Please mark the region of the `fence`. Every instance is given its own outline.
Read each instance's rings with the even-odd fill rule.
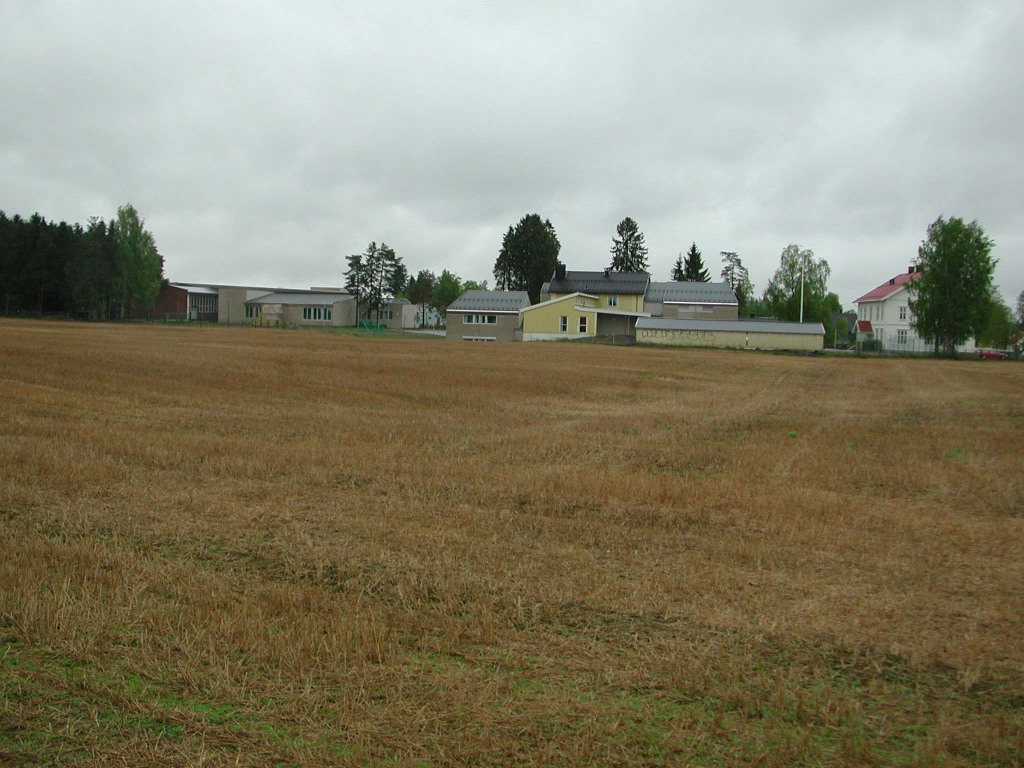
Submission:
[[[881,339],[881,352],[890,355],[913,355],[934,354],[934,345],[914,334],[908,333],[904,335],[892,334],[885,338]]]

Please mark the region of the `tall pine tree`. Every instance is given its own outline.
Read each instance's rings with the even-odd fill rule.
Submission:
[[[636,221],[627,216],[617,226],[616,231],[610,251],[612,258],[610,269],[614,271],[625,272],[646,272],[648,268],[647,254],[648,250],[645,244],[645,235],[640,231]]]
[[[672,269],[671,276],[672,281],[685,281],[685,272],[682,253],[680,252]]]
[[[684,280],[691,282],[710,282],[710,274],[704,265],[700,251],[694,241],[686,255],[683,268]]]
[[[733,289],[738,301],[738,310],[742,315],[749,301],[753,298],[753,286],[750,280],[748,271],[736,252],[723,252],[719,253],[723,261],[723,268],[721,274],[722,279]]]

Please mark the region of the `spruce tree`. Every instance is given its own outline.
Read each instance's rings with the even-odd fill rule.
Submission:
[[[710,274],[704,265],[700,251],[694,242],[693,242],[685,257],[684,268],[684,280],[691,282],[710,282]]]
[[[679,253],[676,261],[672,268],[671,277],[672,281],[685,281],[685,273],[682,253]]]
[[[627,215],[617,226],[610,253],[612,254],[611,270],[622,272],[646,272],[648,268],[647,251],[644,234],[640,231],[636,221]]]

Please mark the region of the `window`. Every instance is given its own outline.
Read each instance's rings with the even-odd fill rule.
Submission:
[[[247,305],[245,308],[245,318],[250,319],[255,318],[260,316],[260,305]]]
[[[559,333],[567,333],[567,316],[560,316],[559,321]]]
[[[906,345],[908,341],[908,333],[907,329],[897,329],[897,343],[900,345]]]
[[[332,308],[328,307],[324,309],[325,319],[327,320],[331,320],[332,318]]]
[[[607,299],[607,305],[610,307],[614,307],[618,305],[618,296],[609,296]]]
[[[899,311],[899,320],[907,320],[907,306],[900,306]]]
[[[579,319],[579,333],[587,333],[587,317],[582,315]]]
[[[498,340],[494,337],[488,337],[466,336],[462,336],[464,341],[492,342]]]
[[[188,307],[191,312],[203,313],[210,314],[217,313],[218,309],[217,302],[218,298],[216,294],[204,294],[188,293]]]
[[[303,320],[320,320],[324,319],[324,312],[323,308],[317,307],[304,307],[302,313]]]
[[[463,316],[464,320],[463,319],[464,324],[496,324],[496,315],[468,314]]]

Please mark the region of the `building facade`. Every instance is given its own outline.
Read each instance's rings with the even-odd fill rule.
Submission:
[[[521,311],[529,305],[529,297],[526,291],[497,291],[471,290],[464,293],[448,307],[446,315],[446,338],[450,341],[518,341],[521,336]]]
[[[912,326],[913,313],[909,305],[911,282],[923,274],[912,265],[906,272],[895,276],[854,301],[857,308],[857,341],[878,340],[883,350],[893,352],[927,352],[933,350],[933,345],[927,340],[919,337]],[[970,340],[965,344],[957,347],[957,352],[968,353],[976,351],[975,340]]]
[[[541,287],[541,302],[523,310],[523,339],[528,341],[566,338],[609,337],[622,336],[635,339],[637,322],[642,318],[687,318],[707,320],[737,320],[738,302],[730,286],[724,283],[680,282],[652,282],[647,272],[614,272],[608,269],[600,272],[568,271],[559,263],[551,279]]]
[[[637,321],[637,339],[639,343],[667,346],[702,347],[772,350],[787,350],[816,352],[823,350],[825,330],[821,323],[806,323],[753,319],[714,320],[710,319],[675,318],[645,318]]]
[[[354,326],[356,321],[355,297],[345,293],[294,290],[290,291],[278,291],[247,300],[244,305],[244,321],[263,327],[292,326],[325,327]]]

